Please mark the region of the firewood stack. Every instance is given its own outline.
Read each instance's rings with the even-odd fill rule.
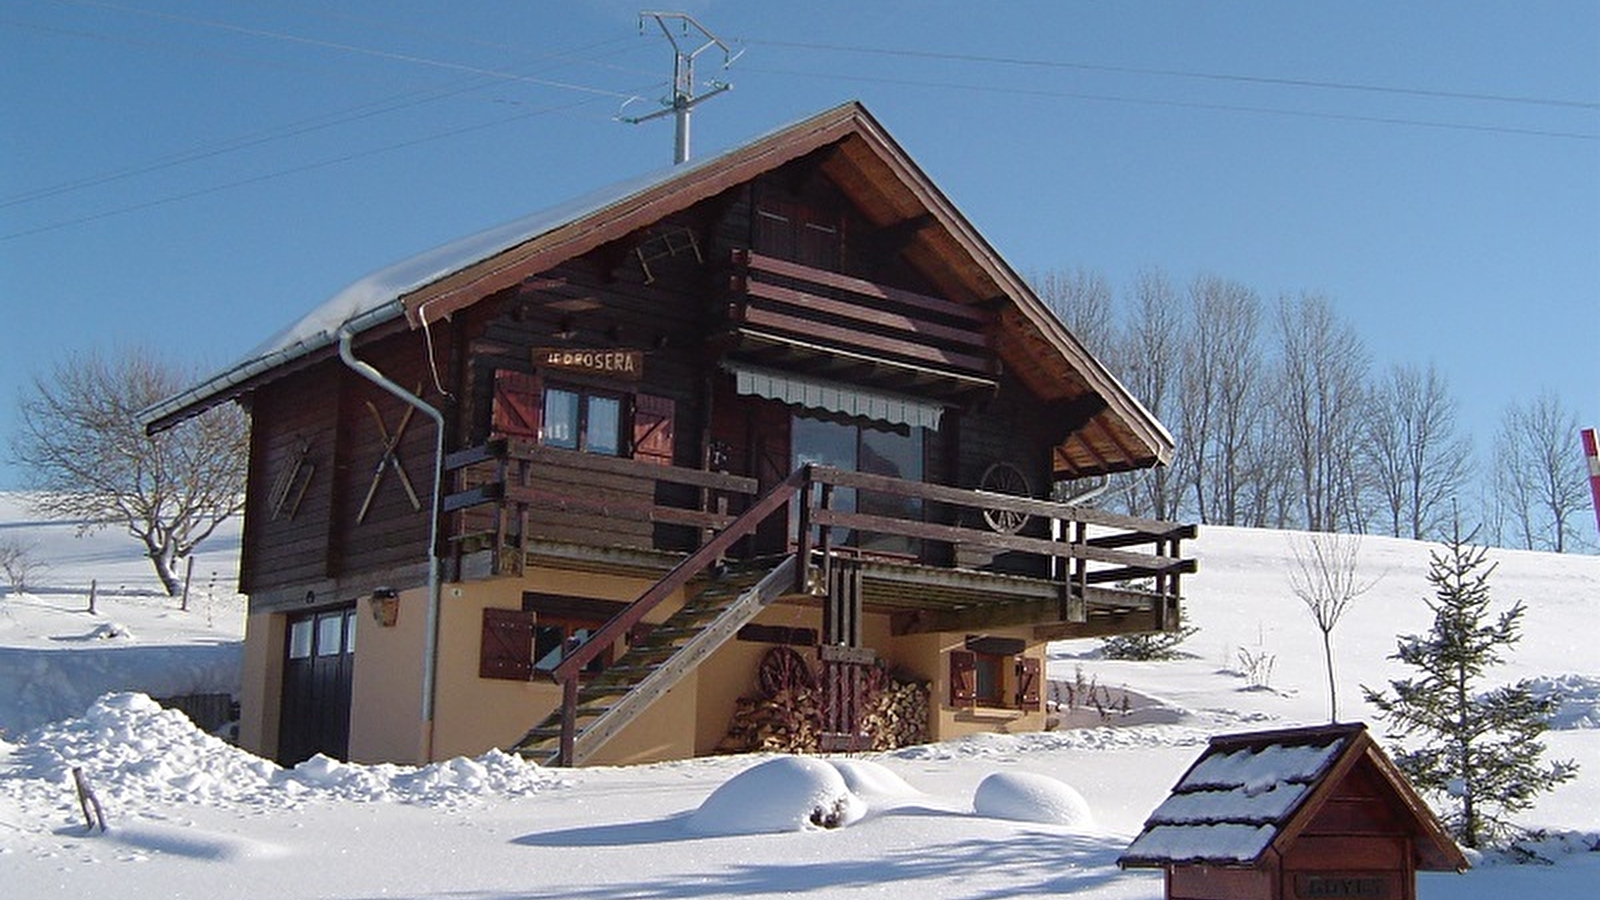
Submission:
[[[818,753],[822,746],[823,700],[814,675],[802,656],[788,647],[776,647],[762,660],[758,680],[761,696],[738,698],[729,730],[716,749],[723,753],[757,752]],[[929,689],[925,683],[894,681],[886,677],[871,679],[882,686],[865,699],[860,727],[867,740],[861,749],[888,750],[928,741]]]
[[[929,688],[924,682],[890,680],[869,702],[861,721],[861,729],[872,740],[870,749],[881,751],[924,743],[929,740]]]
[[[819,695],[814,689],[782,689],[771,696],[759,698],[739,697],[728,733],[718,745],[718,752],[756,752],[815,753],[820,748],[821,718]]]

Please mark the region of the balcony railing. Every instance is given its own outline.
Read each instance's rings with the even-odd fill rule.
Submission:
[[[788,547],[800,555],[800,579],[815,578],[811,566],[825,563],[836,550],[869,557],[882,538],[900,538],[898,545],[918,547],[915,558],[895,557],[898,561],[935,568],[1005,571],[1057,582],[1080,600],[1091,586],[1113,585],[1163,597],[1179,597],[1181,575],[1195,570],[1194,560],[1182,557],[1181,542],[1195,536],[1194,526],[1133,517],[1056,502],[925,483],[809,465],[798,473],[798,487],[788,499]],[[456,516],[451,534],[459,550],[494,549],[492,574],[520,574],[528,555],[540,540],[601,547],[689,552],[711,540],[750,505],[759,488],[753,478],[542,447],[527,441],[502,439],[449,456],[446,467],[460,474],[462,487],[445,499],[444,510]],[[840,499],[851,494],[908,501],[871,504],[872,512],[861,512]]]

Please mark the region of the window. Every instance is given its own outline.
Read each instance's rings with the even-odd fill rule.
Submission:
[[[480,651],[480,678],[528,681],[537,673],[548,674],[570,653],[586,641],[625,605],[617,602],[564,597],[529,592],[525,594],[523,609],[484,608],[483,612]],[[602,670],[613,660],[613,651],[609,648],[584,669],[592,674]]]
[[[975,636],[968,638],[964,648],[950,651],[951,706],[962,708],[980,707],[1040,711],[1041,666],[1039,658],[1024,655],[1024,642],[1020,639]]]
[[[288,644],[288,658],[293,659],[302,659],[309,658],[312,654],[314,620],[310,618],[296,620],[291,623]]]
[[[921,482],[924,472],[923,429],[904,425],[896,426],[880,423],[796,415],[791,426],[792,469],[809,463]],[[911,520],[920,519],[922,511],[920,499],[841,488],[834,491],[831,503],[836,510]],[[915,556],[920,548],[914,539],[893,535],[847,536],[841,528],[831,536],[835,542],[853,544],[875,553]],[[798,526],[791,522],[791,532]]]
[[[622,403],[620,397],[574,389],[551,387],[544,390],[541,442],[547,446],[576,450],[603,455],[618,456],[622,451],[621,431]]]

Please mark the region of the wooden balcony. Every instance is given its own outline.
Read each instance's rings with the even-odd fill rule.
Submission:
[[[789,495],[771,503],[772,517],[787,515],[789,542],[772,548],[755,544],[754,525],[726,555],[797,555],[796,597],[826,582],[827,570],[840,556],[859,560],[864,608],[890,613],[898,633],[1025,625],[1054,628],[1050,636],[1078,636],[1177,628],[1181,576],[1196,569],[1181,553],[1181,542],[1195,536],[1196,527],[1114,514],[1060,503],[811,466],[792,476]],[[461,578],[520,574],[529,561],[565,558],[565,565],[664,573],[722,531],[756,499],[757,483],[745,477],[541,447],[525,441],[501,440],[453,455],[446,461],[463,486],[445,499]],[[911,552],[881,553],[886,540]],[[853,503],[866,496],[905,502]]]
[[[744,361],[822,376],[845,377],[851,382],[949,397],[993,390],[1000,369],[988,335],[994,316],[987,310],[739,249],[734,252],[724,313],[735,342],[730,355]]]

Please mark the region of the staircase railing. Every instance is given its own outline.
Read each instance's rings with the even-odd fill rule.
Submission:
[[[579,700],[580,680],[585,667],[601,655],[661,603],[718,561],[738,541],[750,535],[773,514],[787,506],[798,490],[810,480],[810,466],[800,468],[759,498],[747,509],[693,553],[682,560],[658,581],[571,652],[552,670],[551,676],[563,689],[559,763],[564,766],[571,765],[576,735],[576,711]],[[799,567],[800,577],[804,577],[804,567]]]

